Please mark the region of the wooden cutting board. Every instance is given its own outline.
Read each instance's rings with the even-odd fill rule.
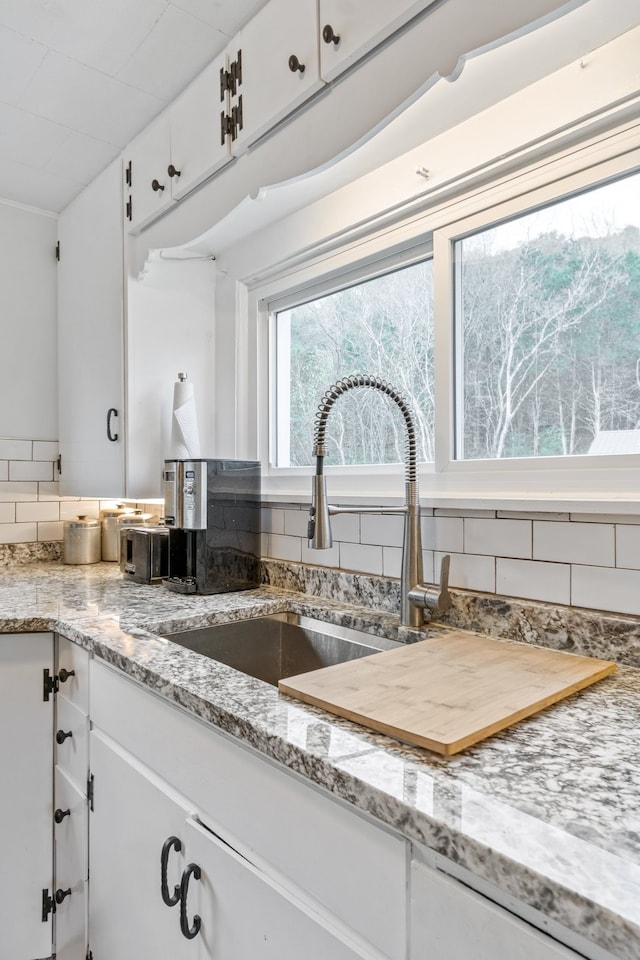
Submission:
[[[458,631],[451,631],[441,636],[279,681],[281,692],[406,742],[447,755],[456,753],[467,747],[612,673],[616,668],[616,663]]]

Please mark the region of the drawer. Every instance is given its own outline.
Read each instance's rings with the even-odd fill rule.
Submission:
[[[56,674],[59,682],[59,694],[65,697],[86,714],[89,712],[89,652],[61,636],[57,636]]]
[[[393,960],[406,958],[407,864],[407,842],[352,811],[274,763],[172,705],[100,661],[91,660],[92,725],[113,738],[185,796],[212,828],[257,866],[298,887],[368,943]],[[101,786],[96,782],[96,797]]]
[[[59,823],[54,820],[55,850],[55,890],[72,891],[57,907],[55,917],[56,960],[75,960],[86,955],[87,931],[88,829],[88,810],[86,798],[59,767],[55,767],[54,776],[54,810],[69,812]]]
[[[84,796],[86,794],[88,771],[88,731],[89,721],[86,714],[64,697],[58,696],[56,700],[56,718],[54,738],[55,758],[56,763]]]

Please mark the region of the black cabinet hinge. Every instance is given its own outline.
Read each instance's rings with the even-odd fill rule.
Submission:
[[[125,182],[128,187],[132,187],[132,163],[130,160],[128,164],[125,168]]]
[[[61,475],[62,471],[62,458],[61,454],[59,454],[56,461],[57,470],[59,475]]]
[[[242,51],[239,49],[236,60],[231,63],[228,70],[220,68],[220,101],[223,103],[226,91],[230,92],[231,96],[235,96],[237,91],[237,87],[242,84]]]
[[[41,918],[42,922],[47,922],[49,915],[56,912],[56,903],[54,898],[50,896],[48,889],[42,889],[42,907]]]
[[[232,141],[236,141],[239,131],[243,129],[243,100],[242,95],[239,98],[237,103],[231,110],[230,114],[221,113],[221,144],[224,145],[226,136],[230,135]]]
[[[60,262],[60,243],[59,240],[56,244],[55,251],[55,255],[56,261]]]
[[[87,781],[87,786],[86,793],[90,811],[93,812],[94,810],[94,774],[89,774]]]
[[[58,677],[55,675],[51,675],[49,669],[45,668],[43,671],[43,701],[49,701],[51,695],[57,693],[59,688]]]
[[[132,221],[132,197],[130,194],[125,206],[125,214],[127,220]]]
[[[93,960],[93,954],[90,948],[87,948],[86,956],[85,960]]]

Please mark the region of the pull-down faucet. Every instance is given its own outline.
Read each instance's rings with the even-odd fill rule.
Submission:
[[[452,605],[448,590],[449,554],[442,559],[439,588],[431,587],[423,583],[422,551],[415,429],[412,414],[407,402],[395,388],[380,378],[366,375],[354,375],[338,381],[327,390],[319,405],[315,422],[313,455],[316,459],[316,471],[313,478],[312,499],[309,516],[308,532],[309,546],[314,549],[326,549],[332,546],[330,516],[339,513],[379,513],[404,515],[404,529],[401,576],[401,622],[402,626],[419,627],[424,623],[425,608],[441,613]],[[360,387],[373,388],[383,393],[396,403],[403,415],[406,427],[405,475],[405,504],[401,507],[340,507],[327,504],[326,478],[323,472],[324,458],[326,454],[325,435],[328,416],[336,400],[347,391]]]

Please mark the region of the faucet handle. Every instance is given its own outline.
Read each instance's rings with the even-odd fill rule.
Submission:
[[[449,591],[449,577],[450,563],[451,559],[450,555],[445,555],[441,561],[439,592],[437,599],[436,609],[440,612],[448,610],[452,605],[452,600]]]
[[[417,607],[425,608],[438,613],[443,613],[451,607],[452,602],[448,587],[450,563],[450,555],[445,555],[442,560],[440,572],[440,583],[438,588],[430,587],[421,584],[413,588],[408,595],[409,601]]]

